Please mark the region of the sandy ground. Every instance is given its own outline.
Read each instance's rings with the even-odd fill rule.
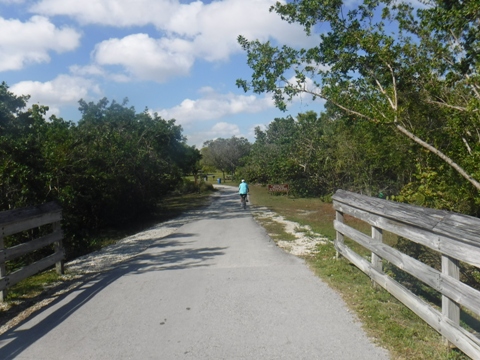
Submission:
[[[266,221],[275,222],[284,226],[284,230],[285,232],[294,236],[295,240],[284,241],[284,240],[276,238],[273,234],[269,234],[275,241],[277,245],[290,253],[299,256],[305,256],[314,254],[316,250],[316,245],[324,243],[328,241],[325,237],[319,235],[313,232],[309,226],[302,226],[298,223],[286,220],[285,218],[266,208],[258,207],[253,207],[252,213],[257,221],[261,224],[262,221]]]

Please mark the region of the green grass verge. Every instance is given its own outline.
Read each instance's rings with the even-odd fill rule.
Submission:
[[[392,359],[462,360],[469,358],[460,351],[449,349],[443,345],[441,336],[416,315],[382,288],[373,286],[369,277],[345,259],[337,260],[333,242],[323,245],[319,245],[317,255],[305,258],[312,270],[342,296],[348,307],[356,313],[368,335],[373,338],[375,342],[390,351]],[[301,225],[309,225],[314,232],[325,236],[333,241],[335,234],[333,223],[335,212],[331,203],[325,203],[318,199],[301,199],[282,195],[278,196],[270,195],[265,187],[257,186],[250,186],[250,197],[253,205],[266,207],[291,221],[297,222]],[[349,225],[369,234],[370,226],[360,221],[346,216],[345,220]],[[394,243],[397,238],[392,234],[388,234],[385,242]],[[357,246],[356,251],[368,255],[367,251]],[[269,232],[275,231],[270,227]],[[351,242],[348,246],[355,246]],[[281,230],[279,234],[281,239]]]

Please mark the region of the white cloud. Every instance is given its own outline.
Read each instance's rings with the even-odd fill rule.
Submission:
[[[42,105],[46,105],[50,107],[50,113],[58,115],[62,106],[67,106],[76,105],[81,98],[88,99],[90,94],[100,95],[101,91],[97,85],[91,81],[80,77],[65,75],[60,75],[51,81],[44,82],[32,81],[23,81],[15,84],[10,87],[10,91],[18,95],[30,95],[29,105],[36,103]]]
[[[301,27],[283,22],[277,14],[268,12],[270,7],[276,0],[232,0],[214,1],[208,4],[199,1],[183,4],[176,0],[84,0],[43,0],[33,6],[31,10],[48,16],[63,15],[72,17],[85,24],[98,24],[117,27],[142,26],[153,24],[162,34],[157,40],[145,34],[133,34],[120,39],[109,39],[98,44],[94,53],[94,58],[99,65],[119,65],[123,67],[131,80],[146,79],[163,82],[168,78],[187,75],[197,58],[211,62],[228,60],[231,55],[242,51],[237,41],[238,35],[243,35],[249,39],[257,39],[264,41],[271,39],[294,46],[312,45],[316,40],[312,37],[306,37]],[[120,80],[124,81],[128,79],[124,75]]]
[[[210,88],[206,87],[200,90],[201,98],[194,100],[186,99],[179,105],[169,109],[163,109],[158,111],[159,115],[166,119],[175,118],[179,124],[187,125],[197,121],[203,121],[219,119],[229,116],[244,113],[256,113],[273,107],[272,101],[267,98],[258,98],[253,95],[237,95],[232,93],[222,94],[216,92]]]
[[[165,26],[166,30],[182,35],[196,34],[192,40],[196,56],[200,57],[208,61],[223,61],[228,59],[231,54],[242,51],[237,41],[237,36],[242,35],[251,40],[258,39],[262,42],[272,38],[289,45],[296,46],[308,45],[313,39],[305,35],[301,27],[297,25],[293,25],[281,20],[277,14],[268,12],[270,7],[276,2],[272,0],[225,0],[223,1],[216,1],[202,7],[198,7],[195,16],[185,17],[185,21],[170,22]],[[189,33],[181,31],[185,28],[189,29]],[[191,26],[182,27],[184,23]]]
[[[14,19],[8,20],[0,17],[0,71],[13,70],[18,70],[23,68],[26,64],[48,62],[50,61],[49,51],[53,51],[60,53],[73,50],[79,46],[80,34],[73,29],[67,27],[59,29],[46,18],[41,16],[34,16],[26,22],[22,22]]]
[[[238,126],[239,125],[223,122],[219,122],[213,126],[210,132],[213,136],[213,138],[222,137],[226,137],[239,136],[240,134],[240,130]]]
[[[190,44],[182,39],[170,39],[164,38],[157,40],[150,37],[146,34],[135,34],[127,36],[122,39],[110,39],[97,44],[93,54],[94,59],[97,64],[102,66],[111,65],[122,65],[131,79],[150,80],[164,82],[168,79],[175,76],[187,75],[195,59],[190,54]]]
[[[158,23],[165,23],[180,5],[178,0],[86,0],[79,1],[77,0],[42,0],[31,7],[30,11],[50,16],[61,15],[65,15],[73,18],[83,24],[98,24],[118,27],[141,26]]]
[[[93,65],[82,66],[76,65],[71,65],[69,69],[72,74],[79,76],[106,76],[106,74],[105,70],[101,67],[97,65],[93,64]]]
[[[214,139],[219,138],[231,138],[232,136],[241,137],[241,133],[240,129],[238,125],[225,122],[219,122],[214,125],[209,130],[201,132],[196,132],[192,134],[186,134],[188,145],[194,145],[200,149],[205,141]]]

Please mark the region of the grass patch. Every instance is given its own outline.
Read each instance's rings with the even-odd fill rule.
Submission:
[[[315,273],[326,282],[342,296],[348,307],[354,311],[362,322],[365,330],[379,345],[389,350],[393,359],[463,360],[469,358],[460,351],[448,349],[443,345],[441,336],[421,319],[386,291],[379,287],[373,287],[370,278],[344,258],[336,260],[336,252],[333,246],[333,241],[335,234],[333,223],[335,212],[331,204],[322,202],[318,199],[300,199],[284,195],[278,196],[269,195],[266,187],[256,186],[251,186],[251,200],[254,205],[266,207],[274,211],[288,220],[297,222],[303,225],[309,225],[315,233],[320,234],[330,239],[330,243],[318,245],[318,252],[314,255],[305,259]],[[370,235],[371,230],[369,225],[345,215],[345,222],[358,230]],[[394,244],[399,240],[395,234],[384,233],[384,241],[390,245]],[[360,249],[357,245],[354,249],[364,255],[369,255],[368,251]],[[352,242],[345,242],[353,247]]]
[[[26,279],[11,287],[8,292],[8,296],[7,300],[12,301],[16,301],[33,297],[37,296],[42,293],[45,288],[62,280],[63,276],[62,275],[58,275],[54,269],[51,269]]]
[[[265,228],[271,238],[275,240],[292,241],[296,240],[296,238],[293,234],[285,232],[285,226],[281,224],[274,221],[271,221],[263,219],[259,219],[257,218],[262,225],[263,228]]]
[[[335,235],[332,225],[335,215],[330,204],[325,203],[318,199],[308,199],[296,198],[285,195],[270,195],[266,187],[260,186],[250,186],[250,200],[253,205],[266,207],[278,213],[291,221],[297,222],[301,225],[309,225],[315,233],[319,233],[329,238],[333,239]]]

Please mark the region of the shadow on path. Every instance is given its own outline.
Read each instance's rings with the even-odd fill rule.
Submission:
[[[188,246],[194,242],[185,240],[195,234],[176,233],[154,243],[146,252],[140,254],[129,260],[119,264],[115,269],[105,272],[87,276],[82,279],[79,286],[58,297],[48,305],[35,314],[31,319],[27,319],[8,331],[0,337],[0,359],[13,359],[38,340],[60,324],[104,289],[118,279],[125,275],[140,274],[156,271],[168,271],[211,266],[209,261],[224,254],[226,248],[216,247],[193,248]]]
[[[187,240],[197,235],[177,232],[162,238],[150,238],[145,243],[148,249],[129,259],[116,265],[113,269],[85,275],[80,279],[73,281],[78,285],[66,290],[52,301],[47,305],[29,315],[29,317],[0,336],[0,359],[13,359],[18,356],[26,349],[64,321],[104,289],[124,275],[141,274],[156,271],[169,271],[210,266],[213,259],[224,254],[226,248],[216,247],[195,248],[191,245],[195,242]],[[217,193],[213,195],[211,204],[203,209],[189,212],[176,219],[160,224],[146,231],[161,227],[173,229],[179,228],[188,223],[206,218],[211,219],[227,219],[247,217],[251,216],[249,209],[245,210],[241,208],[238,194],[234,188],[221,186]],[[135,244],[124,244],[117,248],[112,248],[112,255],[126,251],[134,251]]]

